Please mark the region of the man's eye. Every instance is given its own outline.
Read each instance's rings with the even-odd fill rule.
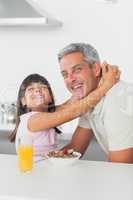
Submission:
[[[63,78],[66,79],[67,77],[67,73],[62,73]]]
[[[74,72],[78,73],[79,72],[80,72],[82,68],[80,67],[76,67],[78,68],[75,68]]]

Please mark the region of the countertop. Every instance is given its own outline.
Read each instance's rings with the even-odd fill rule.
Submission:
[[[20,172],[17,166],[17,156],[13,155],[6,155],[0,154],[0,163],[1,167],[0,174],[1,179],[0,184],[0,200],[82,200],[80,199],[87,200],[133,200],[133,164],[123,164],[103,162],[90,161],[86,161],[80,160],[72,166],[54,166],[49,164],[46,160],[35,163],[32,171],[27,173]]]
[[[6,132],[11,131],[15,128],[15,124],[5,124],[7,123],[3,124],[0,123],[0,131],[8,131]]]

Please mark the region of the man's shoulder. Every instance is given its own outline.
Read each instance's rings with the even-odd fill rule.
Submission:
[[[124,81],[120,81],[112,87],[107,93],[106,95],[106,99],[121,97],[126,97],[128,93],[133,94],[133,83],[129,83]]]
[[[119,110],[121,110],[121,108],[125,108],[126,107],[129,100],[129,96],[132,101],[133,97],[133,84],[131,83],[126,82],[122,81],[120,81],[120,82],[113,86],[107,93],[104,99],[104,107],[106,111],[108,110],[109,112],[113,112],[113,113]]]

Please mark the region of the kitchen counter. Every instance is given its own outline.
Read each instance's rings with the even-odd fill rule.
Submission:
[[[8,124],[4,123],[6,124],[0,124],[0,131],[8,131],[6,132],[10,131],[9,132],[13,130],[15,128],[15,124]]]
[[[32,172],[24,173],[20,172],[17,166],[17,156],[13,155],[4,155],[0,154],[0,163],[1,167],[0,174],[1,179],[0,184],[0,200],[82,200],[80,199],[89,200],[87,199],[94,200],[133,200],[133,164],[123,164],[102,162],[90,161],[85,161],[81,160],[76,163],[72,166],[63,167],[50,165],[46,160],[35,163]]]

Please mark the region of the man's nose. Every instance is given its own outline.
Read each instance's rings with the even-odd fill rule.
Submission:
[[[76,76],[75,75],[71,73],[71,74],[68,75],[68,81],[71,82],[75,81],[76,80]]]

